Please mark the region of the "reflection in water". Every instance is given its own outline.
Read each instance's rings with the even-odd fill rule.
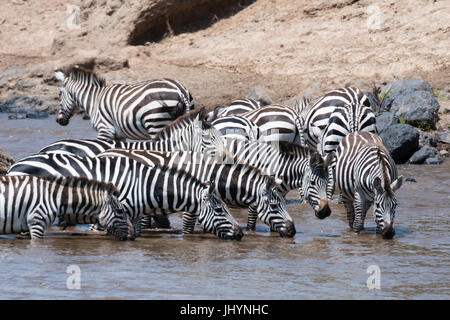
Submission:
[[[297,234],[293,239],[280,238],[278,234],[269,232],[265,225],[259,222],[255,232],[247,232],[242,241],[224,241],[198,230],[194,235],[181,235],[181,215],[175,214],[170,217],[174,231],[166,232],[145,231],[143,237],[131,242],[121,242],[109,237],[86,230],[86,226],[79,226],[63,231],[56,228],[49,230],[42,241],[32,241],[12,235],[0,236],[0,282],[2,286],[0,299],[38,299],[54,298],[77,299],[105,298],[142,299],[383,299],[391,298],[412,299],[450,299],[449,265],[450,241],[449,234],[450,162],[439,166],[400,166],[400,173],[407,177],[414,177],[418,183],[405,183],[398,192],[399,204],[395,220],[396,236],[390,240],[384,240],[375,234],[375,222],[370,210],[367,216],[365,230],[357,236],[348,229],[343,205],[333,203],[331,216],[324,220],[317,220],[309,206],[296,202],[297,192],[290,193],[288,209],[296,224]],[[76,118],[63,130],[52,118],[44,120],[8,120],[2,115],[0,119],[0,148],[13,157],[19,159],[58,139],[73,137],[95,138],[96,134],[87,121]],[[81,290],[66,289],[67,266],[77,264],[81,271]],[[381,271],[381,290],[370,290],[365,286],[368,277],[367,268],[371,265],[378,265]],[[246,210],[232,210],[243,228],[246,224],[247,214]]]

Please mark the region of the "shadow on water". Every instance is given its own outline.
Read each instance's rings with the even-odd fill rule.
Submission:
[[[13,235],[0,235],[0,280],[2,287],[0,298],[7,299],[211,299],[450,299],[450,255],[449,218],[450,162],[438,166],[399,166],[400,173],[407,177],[414,177],[418,183],[406,182],[398,192],[398,206],[394,224],[396,235],[388,241],[376,234],[374,218],[371,210],[367,213],[365,229],[358,235],[349,230],[343,205],[332,202],[332,215],[324,220],[317,219],[309,205],[299,202],[297,190],[288,195],[287,208],[295,223],[297,234],[292,238],[282,238],[258,220],[255,232],[246,230],[247,210],[231,210],[245,234],[241,241],[225,241],[196,228],[194,235],[181,234],[182,225],[181,214],[172,214],[170,218],[173,230],[144,230],[142,238],[123,242],[102,234],[88,231],[86,226],[77,226],[63,231],[52,227],[41,240],[32,241],[25,237]],[[60,128],[52,118],[44,120],[8,120],[0,114],[0,148],[16,159],[29,155],[50,143],[63,138],[95,138],[96,134],[90,127],[89,121],[74,118],[68,127]],[[78,266],[81,271],[81,288],[77,290],[68,289],[66,283],[69,276],[68,266]],[[381,290],[367,289],[368,268],[375,265],[380,268]]]

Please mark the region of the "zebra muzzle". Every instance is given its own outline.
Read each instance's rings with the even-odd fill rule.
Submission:
[[[283,226],[278,229],[278,231],[281,237],[294,237],[294,236],[296,233],[296,229],[294,223],[291,221],[286,221]]]
[[[388,224],[385,224],[385,225],[381,232],[383,239],[392,239],[395,234],[395,231],[392,225]]]
[[[56,119],[56,121],[59,125],[64,126],[68,125],[69,121],[69,119],[63,116],[59,115],[58,115]]]
[[[330,206],[328,205],[328,201],[324,200],[320,200],[319,209],[320,210],[315,212],[317,218],[321,219],[321,220],[326,218],[330,216],[331,212]]]

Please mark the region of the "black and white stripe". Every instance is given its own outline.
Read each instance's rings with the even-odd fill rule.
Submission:
[[[233,101],[229,106],[222,108],[218,107],[212,111],[208,113],[208,120],[211,121],[218,117],[224,117],[234,115],[238,115],[250,111],[260,108],[261,106],[260,102],[253,99],[245,98],[243,99],[238,99]]]
[[[187,173],[157,166],[148,166],[132,159],[122,157],[118,158],[111,157],[105,158],[88,158],[56,153],[30,156],[15,163],[8,171],[8,175],[25,175],[29,174],[40,176],[82,176],[102,181],[106,181],[115,185],[119,191],[118,197],[135,228],[135,234],[139,235],[140,226],[138,220],[145,215],[165,215],[175,212],[189,212],[198,219],[205,230],[213,233],[224,239],[238,239],[242,238],[242,232],[237,223],[229,212],[228,207],[214,194],[210,185],[202,183]]]
[[[215,183],[215,190],[228,205],[239,207],[249,208],[249,220],[248,225],[251,229],[258,217],[274,231],[279,232],[281,236],[287,236],[291,237],[295,235],[295,227],[290,216],[286,210],[284,197],[278,191],[280,181],[269,176],[255,167],[244,164],[234,163],[234,158],[221,159],[195,152],[162,152],[138,150],[109,150],[99,155],[99,157],[120,156],[131,158],[149,165],[160,165],[170,167],[180,171],[185,171],[202,181],[210,181]],[[188,229],[193,228],[193,221],[191,219],[185,223],[184,227]],[[227,164],[229,159],[232,164]]]
[[[73,67],[66,73],[59,70],[55,71],[55,77],[63,83],[59,91],[61,106],[57,116],[57,121],[62,125],[67,125],[76,105],[81,107],[90,118],[94,127],[98,132],[98,139],[105,140],[123,139],[146,140],[154,137],[157,132],[180,116],[188,112],[194,108],[194,102],[190,93],[179,81],[165,78],[151,81],[146,81],[128,85],[124,84],[118,84],[106,85],[105,81],[97,76],[92,72],[84,70],[78,67]]]
[[[395,163],[378,135],[368,132],[356,132],[348,135],[341,141],[337,149],[336,179],[337,184],[341,191],[343,199],[347,209],[347,218],[350,227],[358,233],[363,228],[366,214],[371,205],[374,204],[374,213],[377,226],[377,232],[381,233],[384,237],[389,238],[394,235],[393,223],[394,223],[395,210],[397,203],[394,192],[401,187],[402,181],[402,176],[398,177],[397,169]]]
[[[225,116],[212,121],[212,125],[219,131],[223,138],[241,140],[245,141],[249,140],[251,141],[255,141],[259,140],[262,136],[258,126],[251,121],[243,117],[239,116]]]
[[[368,131],[375,132],[375,117],[371,109],[369,100],[365,94],[357,88],[351,87],[347,87],[330,91],[313,103],[308,105],[300,114],[303,133],[304,143],[315,149],[319,149],[319,145],[323,136],[326,140],[331,139],[330,143],[335,142],[334,131],[339,126],[345,129],[341,129],[342,134],[344,130],[348,132],[363,131]],[[331,151],[335,150],[340,141],[337,141]],[[331,149],[327,147],[322,150],[326,153]],[[330,122],[334,124],[329,127]],[[325,134],[326,128],[328,132]]]
[[[87,157],[94,157],[98,154],[106,150],[115,148],[126,149],[135,149],[165,151],[189,151],[210,152],[223,149],[223,142],[220,133],[210,123],[205,120],[205,111],[203,107],[199,112],[192,112],[179,118],[164,128],[153,141],[139,141],[135,142],[119,141],[111,141],[80,139],[66,139],[55,142],[41,149],[38,154],[51,153],[64,153],[72,155]]]
[[[242,141],[230,139],[226,139],[225,144],[227,151],[234,156],[236,163],[248,164],[280,179],[279,191],[284,197],[290,190],[299,189],[302,201],[304,198],[311,206],[314,210],[317,217],[321,219],[325,218],[330,215],[331,211],[327,200],[326,189],[328,178],[328,173],[327,164],[322,159],[319,154],[311,149],[288,143],[282,143],[281,150],[275,148],[268,144],[255,141]]]
[[[30,175],[26,176],[0,176],[0,234],[29,232],[32,240],[42,238],[45,231],[56,219],[63,220],[70,225],[92,223],[99,223],[111,234],[122,240],[134,239],[133,231],[123,210],[123,206],[117,198],[118,192],[114,185],[107,183],[80,178],[71,177],[63,178],[45,177],[45,178]]]
[[[297,144],[301,144],[300,133],[301,127],[299,127],[300,121],[297,113],[291,108],[280,105],[268,105],[252,111],[241,114],[240,116],[246,118],[258,127],[262,135],[261,141],[268,143],[283,142],[288,142]]]

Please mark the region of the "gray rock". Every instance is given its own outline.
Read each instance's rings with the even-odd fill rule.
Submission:
[[[266,105],[274,103],[273,102],[268,93],[268,90],[263,87],[258,85],[258,86],[253,87],[247,95],[246,98],[253,99],[260,101],[262,105]]]
[[[412,80],[403,80],[390,83],[383,87],[380,95],[385,97],[383,105],[391,112],[397,116],[403,118],[405,122],[418,126],[434,128],[438,119],[439,104],[437,100],[434,96],[432,87],[426,81],[410,79]]]
[[[448,131],[441,132],[437,132],[435,135],[436,140],[439,142],[443,143],[450,144],[450,130],[446,130]]]
[[[399,120],[397,116],[390,112],[384,112],[382,113],[376,117],[376,124],[378,132],[379,133],[383,132],[384,131],[391,126],[399,123]]]
[[[396,163],[404,163],[418,150],[419,142],[419,137],[420,135],[418,130],[412,126],[407,124],[394,124],[379,134],[383,142],[383,143],[389,151],[392,157]]]
[[[17,114],[9,117],[12,119],[18,119],[23,118],[22,114],[25,114],[25,117],[32,118],[40,118],[47,117],[49,113],[53,113],[57,111],[58,107],[54,102],[44,101],[37,97],[19,96],[14,96],[8,99],[0,99],[0,112],[11,113]]]
[[[438,165],[442,163],[443,161],[443,160],[437,157],[433,157],[431,158],[427,158],[424,163],[424,164],[429,165]]]
[[[416,179],[411,177],[407,178],[404,180],[407,182],[417,183]]]
[[[407,162],[409,164],[422,164],[429,158],[435,158],[438,154],[438,153],[437,149],[429,146],[423,146],[422,148],[415,152]]]
[[[430,134],[424,132],[420,132],[419,143],[420,146],[427,146],[436,147],[437,145],[437,139]]]

